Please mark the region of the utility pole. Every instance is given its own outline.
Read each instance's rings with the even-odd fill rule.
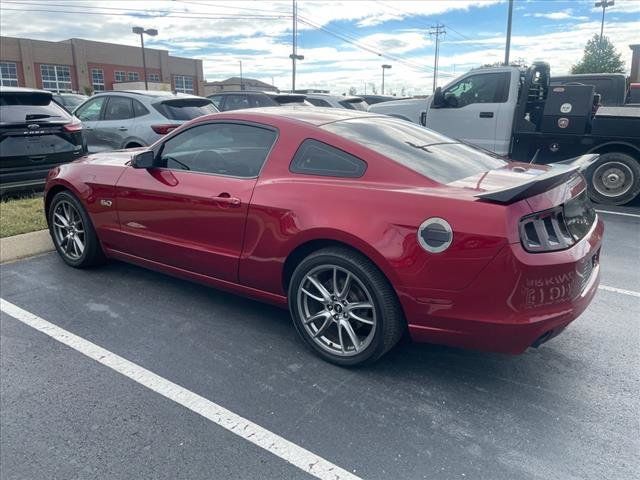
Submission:
[[[433,81],[433,92],[435,92],[437,85],[438,64],[439,56],[440,35],[446,35],[445,26],[442,24],[438,23],[430,28],[429,33],[431,36],[435,36],[435,52],[434,56]]]
[[[240,89],[241,91],[244,90],[243,78],[242,61],[243,60],[239,60],[240,72]]]
[[[509,65],[510,47],[511,40],[512,22],[513,4],[513,0],[509,0],[508,18],[507,31],[506,39],[505,54],[504,65],[507,66]]]
[[[614,5],[615,1],[613,0],[601,0],[596,2],[595,3],[595,7],[602,7],[601,33],[600,34],[600,42],[602,45],[603,37],[603,31],[604,25],[605,11],[607,7],[612,6]]]
[[[293,20],[292,29],[292,54],[289,56],[292,60],[292,85],[291,92],[293,93],[295,90],[296,66],[296,60],[303,60],[305,56],[297,54],[297,1],[293,0],[292,9],[292,16]]]
[[[381,95],[384,95],[384,91],[385,75],[385,70],[387,69],[391,69],[392,67],[391,65],[387,64],[383,64],[382,67],[382,82]]]

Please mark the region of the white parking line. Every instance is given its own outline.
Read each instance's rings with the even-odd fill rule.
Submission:
[[[596,209],[595,211],[599,213],[609,214],[613,215],[626,216],[638,218],[640,218],[640,214],[636,214],[623,212],[616,212],[612,211],[600,210]]]
[[[640,297],[640,292],[630,290],[622,289],[605,285],[599,285],[599,289],[603,290],[631,296]]]
[[[61,328],[5,300],[0,298],[0,311],[64,344],[73,349],[198,414],[218,425],[275,455],[317,478],[325,480],[360,480],[357,476],[337,466],[317,455],[242,417],[221,406],[107,350]]]

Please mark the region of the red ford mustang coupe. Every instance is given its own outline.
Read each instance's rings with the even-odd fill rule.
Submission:
[[[173,131],[149,148],[95,154],[50,171],[45,193],[45,208],[52,238],[63,261],[74,267],[88,267],[112,257],[290,308],[295,327],[306,344],[324,359],[344,366],[374,361],[396,344],[406,330],[414,340],[497,352],[520,353],[555,336],[584,311],[595,294],[599,278],[599,257],[603,228],[587,198],[579,166],[589,158],[551,167],[508,162],[416,125],[397,119],[348,110],[299,108],[251,109],[203,116]]]

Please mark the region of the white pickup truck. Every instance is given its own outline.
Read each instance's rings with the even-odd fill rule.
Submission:
[[[557,162],[588,153],[596,153],[600,155],[585,172],[589,182],[589,193],[592,199],[600,203],[618,205],[630,202],[640,194],[640,108],[631,106],[617,107],[604,107],[599,105],[599,97],[591,85],[573,84],[550,86],[549,64],[538,62],[527,69],[516,67],[495,67],[472,70],[439,89],[423,103],[425,114],[416,122],[415,115],[410,120],[434,130],[515,160],[546,164]],[[400,110],[387,109],[386,114],[399,116]]]

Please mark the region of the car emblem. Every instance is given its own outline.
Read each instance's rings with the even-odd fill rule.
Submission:
[[[101,206],[110,207],[112,206],[112,201],[110,200],[103,199],[99,201]]]
[[[558,127],[563,129],[568,127],[569,125],[569,119],[564,117],[560,118],[559,118],[557,122]]]
[[[30,130],[36,130],[40,128],[40,125],[38,124],[30,124],[26,127]]]

